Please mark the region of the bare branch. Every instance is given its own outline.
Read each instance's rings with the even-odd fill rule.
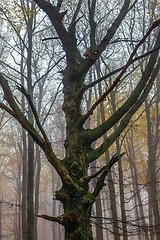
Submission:
[[[1,103],[1,108],[5,109],[8,112],[15,118],[19,121],[22,126],[23,127],[27,130],[32,137],[39,146],[43,147],[44,143],[44,141],[42,137],[41,137],[37,131],[30,122],[29,122],[20,109],[13,96],[9,87],[8,82],[3,76],[0,72],[0,84],[2,87],[4,94],[4,98],[8,103],[10,106],[11,110],[7,107]]]
[[[106,141],[99,147],[97,149],[93,149],[91,154],[90,161],[93,161],[103,154],[113,143],[120,135],[124,130],[127,126],[130,120],[136,111],[138,110],[145,100],[153,85],[155,79],[159,71],[160,67],[160,57],[154,70],[153,71],[151,76],[148,82],[144,88],[142,93],[138,100],[136,100],[134,104],[130,108],[127,114],[124,116],[119,125],[109,137],[107,137]],[[118,113],[120,114],[119,110]]]
[[[58,10],[60,10],[62,5],[63,0],[57,0],[57,6]]]
[[[73,42],[72,38],[69,33],[66,29],[62,21],[64,16],[66,13],[66,11],[62,13],[60,13],[58,8],[57,7],[52,5],[49,1],[43,0],[35,0],[35,1],[40,8],[47,14],[53,25],[62,43],[62,44],[67,56],[71,55],[70,54],[72,44],[73,46]]]
[[[85,178],[86,179],[82,179],[81,182],[89,183],[91,180],[91,179],[95,178],[101,174],[106,168],[106,166],[103,166],[101,169],[94,174]]]
[[[18,37],[22,42],[26,49],[27,49],[27,47],[24,41],[21,37],[19,32],[16,28],[13,23],[7,15],[7,14],[1,7],[0,10],[4,15],[11,26],[17,35]]]
[[[68,29],[71,30],[69,29],[75,28],[75,24],[76,24],[78,20],[76,20],[80,10],[82,4],[82,0],[79,0],[78,5],[77,3],[77,7],[73,16],[72,20]]]
[[[90,129],[86,130],[86,134],[84,134],[84,139],[86,139],[87,143],[91,143],[100,137],[113,127],[116,123],[118,123],[121,118],[126,114],[137,101],[140,97],[146,85],[146,88],[151,81],[153,85],[154,80],[153,77],[150,80],[150,75],[153,70],[153,72],[158,71],[155,69],[154,71],[154,68],[156,65],[157,60],[159,52],[160,51],[154,51],[150,56],[149,60],[141,78],[139,82],[130,96],[118,110],[112,114],[112,116],[103,123],[94,129]],[[159,45],[160,37],[160,31],[155,44],[155,47],[158,43]]]
[[[90,30],[91,28],[90,33],[90,43],[91,49],[96,47],[96,39],[95,41],[96,33],[96,24],[94,18],[96,4],[96,0],[92,0],[92,2],[89,1],[91,0],[88,0],[89,16]]]
[[[43,120],[42,125],[43,126],[52,108],[54,104],[58,94],[59,94],[60,90],[59,90],[62,84],[62,82],[61,82],[58,87],[55,95],[53,100],[52,101],[52,102]]]
[[[120,26],[122,22],[129,10],[130,2],[132,1],[128,0],[125,0],[123,5],[117,17],[114,21],[111,26],[108,30],[106,34],[102,40],[99,45],[94,48],[91,48],[90,57],[86,59],[84,64],[83,65],[81,69],[81,74],[83,74],[87,72],[88,70],[95,62],[100,56],[102,53],[104,51],[111,40],[119,27]]]
[[[14,118],[18,120],[18,121],[21,125],[30,135],[33,139],[42,149],[45,153],[48,159],[48,160],[51,164],[57,171],[63,182],[64,180],[65,182],[73,185],[73,187],[77,188],[77,187],[73,182],[71,178],[68,173],[67,169],[65,168],[63,164],[57,157],[53,151],[53,150],[49,141],[46,141],[46,139],[43,139],[41,136],[33,126],[28,120],[25,116],[20,109],[13,96],[9,87],[8,82],[0,72],[0,84],[3,90],[4,94],[4,98],[8,103],[10,107],[13,110],[11,110],[5,106],[4,106],[1,102],[0,107],[10,113]]]
[[[110,171],[113,165],[121,159],[121,157],[126,153],[123,153],[119,155],[115,154],[109,162],[105,167],[103,172],[98,180],[96,184],[96,186],[93,192],[93,196],[96,197],[97,197],[99,193],[105,184],[104,182],[107,175]]]
[[[30,96],[22,85],[21,87],[17,86],[18,90],[23,93],[26,98],[30,106],[32,111],[35,118],[36,123],[39,129],[42,134],[42,135],[46,142],[50,144],[49,140],[39,120],[38,114],[33,104],[32,100]]]
[[[103,81],[122,70],[125,66],[124,64],[123,66],[117,69],[116,69],[109,73],[94,81],[86,85],[83,89],[84,92],[88,89]],[[147,56],[159,49],[160,49],[160,45],[158,45],[158,46],[147,52],[141,55],[134,58],[130,63],[130,65],[139,60],[146,57]]]
[[[108,90],[103,93],[99,99],[94,103],[90,110],[86,113],[84,117],[84,122],[88,117],[89,119],[89,116],[93,114],[93,112],[99,104],[103,101],[104,101],[107,96],[117,85],[120,81],[122,77],[131,63],[133,62],[133,58],[137,51],[139,47],[143,44],[146,39],[150,34],[153,30],[155,28],[159,26],[160,24],[160,19],[156,21],[155,21],[149,29],[145,35],[138,44],[137,44],[129,58],[126,64],[123,68],[119,75],[118,75],[113,83],[109,88]]]
[[[33,89],[34,88],[36,84],[49,74],[53,69],[54,67],[58,65],[59,61],[60,63],[62,59],[63,60],[65,57],[65,55],[63,55],[53,66],[49,68],[47,72],[45,73],[37,80],[35,82],[33,85]]]
[[[1,64],[14,71],[18,74],[22,76],[26,79],[26,76],[22,73],[16,69],[5,62],[4,61],[0,61],[0,65]]]
[[[57,217],[47,216],[49,215],[45,215],[41,214],[43,215],[37,215],[37,217],[50,221],[60,223],[58,224],[62,224],[61,216]]]
[[[59,39],[59,37],[50,37],[42,39],[42,42],[46,41],[51,40]]]

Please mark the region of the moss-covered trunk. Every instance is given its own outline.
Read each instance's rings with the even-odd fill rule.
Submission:
[[[68,68],[66,68],[63,82],[64,84],[64,90],[63,88],[64,97],[63,110],[65,114],[66,120],[66,139],[64,144],[66,155],[64,159],[63,158],[63,163],[68,172],[68,174],[72,181],[68,181],[66,175],[66,179],[62,179],[63,185],[61,189],[57,191],[56,196],[57,200],[61,201],[64,209],[64,213],[61,217],[61,222],[65,229],[65,239],[68,240],[93,240],[92,232],[92,228],[90,223],[91,211],[92,206],[94,199],[92,195],[89,191],[89,184],[86,180],[88,176],[88,169],[89,165],[88,156],[88,151],[91,146],[88,146],[83,138],[83,134],[85,130],[82,125],[78,124],[79,119],[82,117],[81,108],[81,102],[83,95],[81,92],[84,82],[84,80],[82,76],[76,74],[77,63],[73,62]]]
[[[71,188],[67,190],[66,191],[67,187],[62,187],[56,194],[57,199],[59,199],[63,204],[64,209],[64,213],[61,217],[61,222],[65,229],[65,240],[78,240],[76,239],[83,240],[91,240],[93,239],[92,232],[92,227],[90,222],[92,203],[92,198],[91,194],[87,191],[82,191],[79,188],[79,192]]]
[[[76,239],[83,240],[93,240],[91,225],[89,219],[87,220],[81,218],[86,216],[84,215],[82,215],[82,217],[75,221],[73,215],[73,221],[68,222],[68,223],[65,227],[65,240],[78,240]],[[71,217],[72,219],[72,216]]]

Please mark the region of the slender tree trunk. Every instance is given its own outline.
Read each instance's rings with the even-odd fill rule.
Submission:
[[[125,204],[124,189],[124,185],[123,174],[122,165],[121,161],[118,161],[118,165],[119,181],[120,197],[120,207],[121,211],[122,225],[123,236],[123,240],[128,240],[127,227],[127,222],[126,213]],[[120,146],[119,139],[117,139],[116,142],[117,151],[120,155]]]
[[[0,240],[3,240],[2,235],[2,200],[0,200]]]
[[[32,139],[29,135],[28,137],[28,169],[27,194],[27,240],[33,240],[34,238],[34,204],[33,200],[34,192],[34,144]]]
[[[133,181],[135,184],[133,184],[133,197],[134,195],[132,202],[134,207],[134,211],[135,215],[134,214],[136,221],[137,225],[140,226],[141,224],[140,217],[139,208],[138,210],[139,202],[137,199],[136,194],[137,194],[137,190],[136,185],[135,187],[136,181],[134,180],[135,178],[134,174],[134,170],[133,170],[131,165],[131,176],[133,180]],[[144,239],[142,237],[142,229],[140,228],[138,228],[137,235],[138,239],[140,240]],[[130,158],[130,154],[129,157],[127,158]],[[143,217],[144,219],[144,214]]]
[[[62,209],[62,205],[58,204],[60,203],[57,203],[55,195],[55,193],[58,187],[59,189],[60,187],[60,180],[57,175],[57,174],[54,169],[51,169],[52,185],[52,194],[53,198],[52,213],[53,216],[61,215],[62,214],[61,207]],[[57,222],[53,222],[52,227],[52,236],[53,240],[62,240],[64,239],[64,235],[62,233],[62,229],[63,227],[59,224]]]
[[[110,199],[111,215],[113,224],[113,228],[114,240],[120,240],[119,228],[119,224],[117,215],[117,211],[116,198],[115,190],[113,182],[113,177],[112,179],[111,171],[108,175],[108,183],[109,191]],[[109,156],[107,156],[107,158],[109,162]]]
[[[34,231],[34,240],[37,240],[37,217],[39,209],[39,188],[40,180],[41,164],[40,153],[40,149],[36,144],[36,151],[35,155],[36,165],[35,183],[35,213],[34,224],[35,228]]]
[[[149,230],[150,240],[154,240],[155,239],[154,236],[155,236],[154,227],[153,215],[153,211],[152,204],[151,195],[149,191],[149,187],[148,189],[148,200],[149,204],[148,209],[149,207]]]
[[[116,240],[120,240],[119,227],[118,219],[117,214],[116,197],[115,190],[113,182],[112,174],[110,171],[108,174],[108,184],[110,199],[111,212],[112,216],[113,226],[114,239]],[[102,123],[106,120],[104,108],[104,102],[100,103],[100,111],[101,115]],[[100,64],[98,60],[98,64],[97,62],[96,67],[97,77],[100,78]],[[109,151],[107,150],[105,153],[105,157],[107,164],[110,160]],[[99,97],[100,96],[102,95],[102,88],[101,84],[98,84]],[[107,138],[107,136],[105,133],[103,136],[104,142]]]
[[[101,195],[100,193],[96,199],[95,205],[96,209],[96,215],[100,218],[97,218],[96,223],[96,239],[103,240],[103,223],[102,208]]]
[[[122,225],[123,236],[123,240],[128,240],[127,227],[127,221],[125,208],[125,204],[124,189],[124,185],[123,174],[122,165],[121,161],[118,161],[118,167],[119,181],[120,197],[120,207],[121,211]],[[117,111],[116,106],[115,91],[112,91],[111,96],[111,102],[113,113]],[[121,151],[120,146],[119,138],[117,138],[116,141],[116,146],[117,152],[119,155]],[[117,126],[115,124],[114,128],[116,131]]]
[[[34,146],[34,142],[31,136],[29,134],[28,136],[28,167],[27,196],[27,240],[33,240],[34,238],[34,216],[35,218],[34,211],[34,200],[33,202],[34,194]],[[27,25],[28,43],[27,54],[27,89],[29,93],[32,100],[33,102],[33,95],[32,76],[32,42],[33,22],[33,16],[35,5],[32,1],[30,8],[31,14],[30,12],[30,17],[28,18]],[[33,114],[31,109],[29,105],[28,107],[28,118],[30,123],[34,125],[33,118]]]
[[[122,222],[123,236],[123,240],[128,240],[127,227],[127,223],[126,212],[125,205],[124,190],[124,186],[123,175],[122,164],[120,160],[118,163],[119,181],[120,193],[120,198],[121,214]]]
[[[53,200],[52,211],[52,215],[54,216],[58,215],[56,213],[56,207],[55,190],[56,190],[55,187],[55,172],[53,168],[51,172],[52,180],[52,192]],[[57,223],[53,222],[52,229],[53,227],[52,232],[53,240],[59,239],[59,236],[56,236],[59,234],[57,234],[58,232],[56,228]]]
[[[142,225],[142,228],[139,230],[140,234],[139,238],[142,239],[141,234],[142,230],[144,232],[145,238],[147,240],[149,240],[148,228],[147,224],[145,220],[145,216],[143,208],[143,204],[141,198],[140,190],[138,184],[138,175],[136,166],[135,161],[136,158],[134,150],[133,137],[133,130],[131,127],[130,131],[129,140],[128,137],[126,137],[127,141],[128,149],[127,153],[130,166],[131,172],[132,177],[134,185],[133,186],[133,193],[135,197],[134,198],[136,214],[137,221],[138,225]],[[138,210],[137,208],[138,205]],[[139,219],[140,217],[140,221]]]
[[[26,133],[25,129],[22,128],[22,143],[20,146],[21,155],[22,161],[22,204],[21,219],[22,225],[21,229],[22,228],[21,232],[22,236],[22,240],[26,240],[27,232],[27,142]],[[25,49],[24,46],[21,46],[21,62],[20,66],[21,78],[21,84],[24,88],[25,86],[25,82],[23,73],[24,71],[24,53]],[[22,111],[24,114],[26,106],[25,102],[25,98],[23,94],[22,95],[21,101]],[[24,39],[23,39],[24,41],[26,40]]]
[[[15,210],[15,239],[17,240],[21,240],[21,206],[20,208],[21,204],[21,199],[22,191],[20,183],[21,181],[21,164],[18,164],[18,172],[17,187],[17,196]],[[18,155],[17,157],[19,157]]]
[[[159,108],[158,100],[157,100],[155,108],[155,117],[156,115],[155,129],[154,131],[154,126],[151,120],[150,111],[150,107],[147,100],[145,102],[146,109],[145,107],[146,113],[147,122],[148,140],[148,150],[149,154],[148,159],[148,171],[149,189],[149,193],[152,206],[154,219],[155,231],[156,239],[159,240],[160,236],[160,231],[159,227],[160,223],[160,218],[158,202],[157,185],[157,177],[156,164],[157,160],[156,156],[159,139],[159,121],[158,106]]]
[[[95,204],[95,210],[96,210],[95,214],[97,218],[96,219],[95,223],[96,235],[96,239],[101,240],[103,240],[103,227],[102,212],[102,206],[100,194],[99,194],[96,199]],[[95,174],[97,170],[96,169],[96,162],[92,162],[91,167],[91,174]],[[94,187],[95,187],[94,181],[93,183]]]
[[[96,226],[95,225],[96,231],[96,239],[103,240],[103,228],[102,211],[102,207],[101,194],[99,194],[96,199],[95,204],[96,215],[97,217],[95,222]],[[96,161],[95,161],[91,163],[91,174],[95,174],[97,170],[97,166]],[[97,125],[101,124],[100,123],[100,120],[101,112],[99,107],[97,110]],[[89,98],[90,102],[88,104],[88,109],[86,110],[89,110],[91,105],[91,91],[90,94]],[[90,71],[90,83],[92,80],[92,76]],[[95,188],[95,184],[93,182],[93,184]],[[88,122],[89,124],[90,125],[90,122]],[[99,96],[95,97],[98,98],[98,97]],[[89,127],[90,127],[90,126],[86,126]],[[95,78],[94,79],[95,81]]]
[[[26,240],[27,228],[27,150],[26,137],[26,133],[24,129],[22,129],[22,140],[23,144],[22,161],[22,239],[25,240]]]

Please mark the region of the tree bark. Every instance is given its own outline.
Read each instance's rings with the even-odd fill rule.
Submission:
[[[158,202],[157,185],[157,172],[156,167],[157,157],[156,157],[159,140],[159,113],[158,115],[159,110],[158,97],[157,99],[155,109],[156,123],[152,122],[150,112],[150,107],[147,100],[145,102],[145,107],[147,122],[148,142],[148,153],[149,151],[148,160],[148,172],[149,192],[154,219],[154,226],[156,238],[158,240],[160,236],[159,223],[160,225],[160,218]],[[155,128],[154,130],[154,126],[155,124]]]
[[[118,169],[119,181],[120,197],[120,207],[122,223],[123,239],[124,240],[128,240],[127,227],[127,221],[125,208],[125,204],[124,189],[124,182],[123,175],[122,164],[120,160],[118,163]],[[112,91],[111,94],[111,104],[113,113],[116,112],[116,100],[115,91]],[[121,151],[120,141],[118,137],[116,140],[116,150],[119,155]],[[117,127],[117,125],[116,124],[114,127],[115,131]]]
[[[27,240],[33,240],[34,238],[34,217],[35,219],[34,210],[34,165],[35,167],[34,158],[34,142],[31,136],[28,133],[28,165],[27,184]],[[33,95],[32,76],[32,41],[33,21],[34,15],[33,17],[35,5],[32,1],[30,8],[29,9],[31,12],[30,16],[28,17],[27,26],[28,41],[27,54],[27,89],[31,99],[32,99],[33,102]],[[33,113],[30,105],[28,105],[28,119],[31,124],[34,124]]]
[[[103,221],[102,218],[103,220],[102,213],[102,204],[100,194],[99,194],[96,199],[95,204],[95,216],[97,217],[95,221],[96,237],[96,239],[103,240],[103,229],[102,225]],[[94,163],[91,163],[91,174],[95,174],[97,170],[96,169],[96,162],[92,162]],[[95,188],[95,185],[93,181],[93,185]]]
[[[117,213],[116,197],[114,184],[113,183],[113,179],[112,174],[113,173],[109,172],[108,177],[108,185],[110,198],[110,202],[111,212],[113,224],[112,226],[114,235],[114,239],[116,240],[120,240],[119,225]],[[103,101],[100,105],[100,113],[102,121],[103,124],[106,121],[105,110],[105,109]],[[96,64],[96,67],[97,77],[100,78],[100,64],[99,60]],[[110,157],[108,149],[105,153],[105,159],[107,163],[110,161]],[[102,88],[101,84],[98,84],[99,97],[100,96],[102,95]],[[104,134],[103,136],[104,142],[107,138],[107,134]],[[100,125],[100,124],[101,123],[97,124]]]
[[[2,236],[3,238],[2,233],[2,200],[0,198],[0,240],[2,240]]]
[[[64,209],[64,213],[59,219],[59,220],[64,227],[65,229],[65,239],[68,240],[72,240],[78,238],[81,240],[91,240],[93,239],[92,234],[92,227],[90,221],[91,214],[92,198],[87,190],[79,191],[74,192],[76,191],[74,190],[76,189],[70,188],[71,189],[66,191],[66,188],[63,186],[60,190],[56,192],[56,198],[62,202],[63,204]]]
[[[139,234],[140,234],[139,238],[142,239],[142,232],[144,232],[145,238],[147,240],[149,240],[148,227],[146,222],[145,217],[143,206],[143,203],[141,197],[140,190],[138,184],[139,183],[138,178],[138,174],[136,166],[136,161],[135,163],[136,158],[134,149],[134,145],[133,130],[131,126],[129,137],[126,137],[127,145],[128,150],[127,151],[128,160],[130,165],[131,173],[134,185],[133,184],[133,188],[134,202],[136,215],[137,223],[137,224],[142,227],[139,230]]]
[[[35,181],[35,208],[34,213],[35,211],[34,226],[35,226],[34,231],[34,240],[37,240],[38,236],[37,231],[37,217],[39,209],[39,188],[40,180],[41,166],[40,151],[39,147],[36,144],[36,151],[35,156],[36,166]]]

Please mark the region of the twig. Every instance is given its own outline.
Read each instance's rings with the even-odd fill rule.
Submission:
[[[59,37],[50,37],[42,39],[42,42],[49,40],[59,39]]]

